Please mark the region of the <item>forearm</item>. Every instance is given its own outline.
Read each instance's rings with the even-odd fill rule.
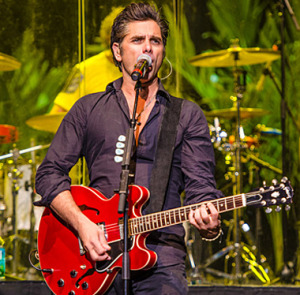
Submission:
[[[76,231],[79,231],[79,228],[82,223],[87,221],[88,218],[82,213],[80,209],[75,202],[70,191],[66,190],[58,194],[53,200],[50,205],[50,208],[60,217],[67,223],[73,227]]]
[[[111,259],[107,251],[109,251],[110,247],[107,242],[103,230],[99,228],[97,224],[93,223],[89,218],[85,216],[75,202],[70,191],[66,190],[57,195],[50,204],[50,208],[61,218],[66,222],[72,226],[77,232],[82,242],[85,249],[89,254],[92,260],[97,261],[97,260],[102,261]]]

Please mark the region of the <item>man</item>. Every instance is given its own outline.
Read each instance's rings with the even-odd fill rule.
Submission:
[[[89,170],[90,186],[100,191],[107,197],[111,197],[119,186],[121,165],[114,162],[115,148],[119,135],[124,134],[129,127],[134,104],[136,82],[132,80],[131,75],[138,57],[142,54],[148,55],[152,61],[152,65],[141,80],[142,86],[138,102],[137,113],[138,126],[135,131],[136,145],[132,158],[135,163],[135,184],[149,188],[153,168],[159,139],[159,130],[165,128],[162,123],[168,105],[175,99],[166,92],[156,76],[165,55],[165,47],[168,34],[168,24],[150,5],[143,3],[132,3],[121,12],[115,20],[111,35],[111,47],[115,62],[122,71],[123,78],[110,84],[105,93],[91,94],[79,100],[65,117],[42,164],[39,168],[36,178],[36,190],[43,198],[37,205],[49,206],[63,219],[76,230],[91,258],[96,261],[111,260],[108,252],[110,248],[103,231],[83,214],[75,203],[70,192],[70,180],[67,173],[81,155],[85,156]],[[222,195],[215,188],[214,171],[214,157],[207,124],[202,111],[197,105],[189,101],[183,101],[177,131],[168,183],[162,209],[166,210],[181,206],[180,195],[185,188],[185,203],[190,204],[212,199]],[[185,257],[184,230],[181,224],[154,231],[147,239],[147,247],[158,254],[157,264],[150,270],[132,273],[131,287],[134,294],[187,294],[187,282],[185,276]],[[190,212],[189,219],[205,239],[213,240],[221,234],[218,212],[212,204],[207,205]],[[122,284],[119,274],[107,294],[122,294]]]

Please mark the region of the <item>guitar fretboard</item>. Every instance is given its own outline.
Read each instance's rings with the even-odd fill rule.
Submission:
[[[135,235],[148,232],[155,230],[173,225],[182,223],[188,220],[188,218],[190,211],[195,209],[210,202],[215,206],[219,213],[229,211],[240,208],[246,206],[246,194],[241,194],[237,195],[200,203],[181,207],[156,213],[150,214],[135,218],[129,220],[129,229],[130,235]]]

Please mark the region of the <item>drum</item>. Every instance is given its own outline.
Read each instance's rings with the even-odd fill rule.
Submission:
[[[3,144],[14,143],[17,141],[19,136],[18,131],[16,127],[11,125],[7,125],[3,124],[5,125],[0,125],[0,144]]]

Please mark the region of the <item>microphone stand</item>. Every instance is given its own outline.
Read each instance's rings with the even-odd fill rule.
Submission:
[[[129,251],[128,218],[128,187],[130,168],[131,153],[132,153],[134,138],[134,132],[137,122],[136,117],[136,113],[139,94],[141,87],[141,83],[139,78],[136,83],[135,88],[136,93],[133,112],[132,117],[130,121],[130,127],[127,131],[126,136],[124,155],[122,163],[122,170],[120,179],[119,194],[119,200],[118,213],[123,214],[124,218],[123,223],[123,242],[124,240],[123,249],[122,272],[122,276],[125,295],[129,294],[130,270],[130,262]]]

